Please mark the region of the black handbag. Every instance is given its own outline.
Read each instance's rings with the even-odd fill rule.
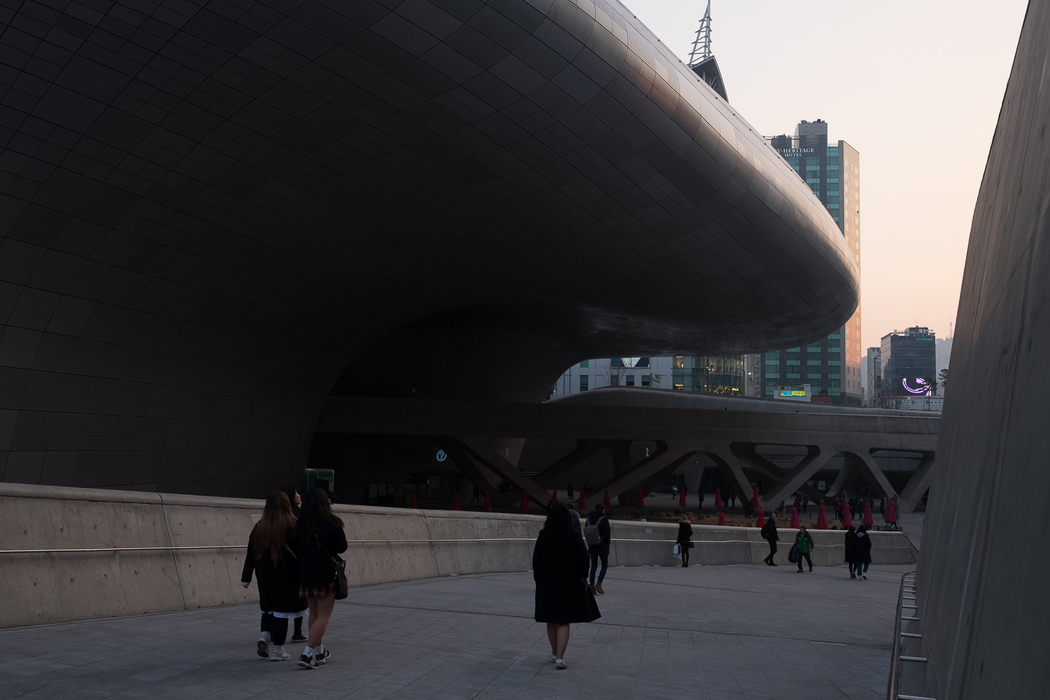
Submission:
[[[788,556],[789,562],[794,563],[800,562],[801,555],[800,550],[797,544],[793,544],[789,551]]]
[[[319,548],[323,550],[330,558],[333,564],[333,574],[335,585],[335,600],[341,600],[348,597],[348,582],[345,569],[346,565],[346,561],[339,557],[330,553],[320,544],[319,539],[315,533],[315,539]]]

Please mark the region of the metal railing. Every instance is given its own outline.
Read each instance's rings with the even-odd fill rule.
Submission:
[[[902,655],[902,638],[922,639],[921,634],[902,631],[902,623],[906,621],[920,621],[919,615],[903,615],[904,610],[918,610],[918,606],[914,604],[905,604],[905,601],[916,601],[914,581],[915,572],[911,571],[902,575],[896,610],[891,657],[891,663],[887,691],[887,700],[936,700],[928,697],[903,694],[899,694],[900,674],[900,662],[928,663],[928,657]],[[906,591],[913,595],[905,596]]]

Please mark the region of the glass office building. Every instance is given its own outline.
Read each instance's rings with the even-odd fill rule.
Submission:
[[[924,327],[909,327],[903,332],[895,331],[881,338],[881,353],[883,376],[881,405],[895,409],[897,400],[904,398],[923,397],[931,397],[935,395],[937,386],[936,349],[935,333]]]
[[[860,406],[862,402],[861,369],[861,311],[859,304],[856,312],[838,331],[819,341],[806,346],[765,353],[760,367],[763,396],[772,398],[778,386],[811,385],[815,401],[839,405]],[[793,136],[785,135],[772,137],[771,144],[803,179],[828,210],[844,237],[859,266],[860,262],[859,179],[859,152],[843,140],[829,146],[827,123],[819,119],[814,122],[800,121]]]

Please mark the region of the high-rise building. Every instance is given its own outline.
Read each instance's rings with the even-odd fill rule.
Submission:
[[[876,407],[882,405],[881,397],[882,381],[882,372],[881,351],[881,347],[871,347],[867,349],[867,371],[868,389],[866,399],[866,405]]]
[[[882,406],[893,407],[896,400],[917,397],[930,397],[936,395],[937,373],[935,333],[924,327],[909,327],[903,332],[895,331],[882,337],[881,341],[882,375]]]
[[[841,231],[859,267],[860,261],[860,221],[859,152],[843,140],[829,146],[827,123],[819,119],[813,122],[801,121],[792,135],[773,136],[771,144],[810,187],[829,212]],[[840,405],[859,406],[862,401],[861,368],[861,311],[859,303],[856,312],[838,331],[821,340],[805,346],[765,353],[760,369],[763,395],[771,399],[778,386],[811,384],[814,400]]]

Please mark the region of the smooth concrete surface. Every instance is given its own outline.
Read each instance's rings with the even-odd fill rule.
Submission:
[[[945,699],[1046,698],[1050,692],[1050,666],[1047,662],[1050,598],[1047,594],[1046,501],[1050,490],[1048,404],[1050,393],[1050,80],[1050,3],[1040,0],[1029,4],[975,209],[963,280],[951,361],[951,377],[942,419],[936,472],[930,492],[918,576],[918,609],[928,662],[926,687],[907,686],[907,693]]]
[[[337,606],[324,641],[333,658],[320,670],[299,670],[292,662],[272,663],[255,656],[259,609],[249,605],[0,630],[0,698],[174,698],[178,700],[272,698],[459,700],[532,700],[543,698],[595,700],[687,699],[696,700],[875,700],[884,699],[897,586],[905,567],[871,567],[868,581],[850,581],[843,566],[799,574],[786,566],[736,565],[712,567],[611,568],[605,580],[606,595],[597,598],[603,618],[591,624],[575,625],[565,658],[570,668],[558,672],[549,661],[545,627],[533,621],[534,584],[528,572],[446,577],[357,588]]]
[[[114,491],[0,484],[0,550],[69,549],[120,547],[210,547],[223,544],[230,548],[187,551],[40,553],[0,553],[0,627],[244,603],[254,597],[239,586],[245,546],[256,515],[262,514],[260,501]],[[344,519],[351,546],[344,556],[352,586],[453,575],[529,570],[534,540],[543,522],[543,516],[338,506],[334,509]],[[615,566],[674,565],[672,550],[677,524],[614,521],[610,563]],[[695,526],[693,561],[699,564],[759,563],[769,551],[756,528]],[[873,533],[873,560],[879,564],[913,563],[915,551],[899,533]],[[815,542],[814,565],[827,566],[841,562],[842,532],[812,530]],[[790,534],[784,530],[782,547],[790,547]]]

